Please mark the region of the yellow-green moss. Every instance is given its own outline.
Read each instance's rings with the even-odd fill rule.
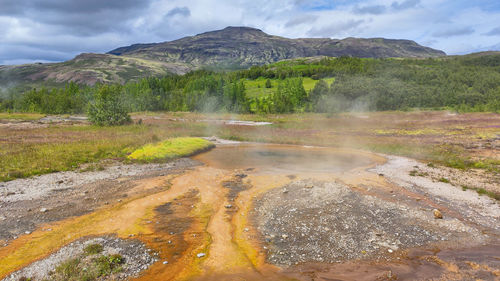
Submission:
[[[166,160],[189,156],[209,149],[214,147],[214,144],[207,140],[201,138],[187,137],[180,137],[178,138],[173,138],[159,143],[146,145],[136,150],[129,155],[127,159],[147,162],[152,161]]]

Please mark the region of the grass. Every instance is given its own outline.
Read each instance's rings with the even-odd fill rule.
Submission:
[[[144,126],[132,125],[113,127],[79,126],[63,126],[55,125],[45,128],[19,130],[0,127],[0,177],[0,181],[6,181],[54,172],[74,170],[79,168],[82,164],[91,163],[87,170],[99,170],[103,168],[95,162],[105,159],[125,160],[128,154],[145,144],[172,137],[198,135],[205,130],[206,123],[188,123],[184,124],[172,123],[167,125],[152,126],[142,125]]]
[[[132,152],[127,158],[133,160],[144,162],[160,161],[173,159],[183,157],[190,156],[214,147],[213,143],[202,138],[184,137],[169,139],[165,141],[153,144],[146,145]]]
[[[103,248],[103,246],[99,244],[91,244],[84,248],[84,252],[77,257],[64,261],[57,266],[54,271],[51,272],[48,280],[57,281],[90,281],[107,279],[116,273],[123,271],[122,265],[126,262],[120,254],[106,255],[101,255]],[[25,278],[25,280],[31,280],[31,278]]]
[[[500,200],[500,194],[495,192],[489,191],[483,188],[477,188],[464,185],[462,187],[463,192],[464,191],[469,190],[473,190],[477,192],[479,196],[485,195],[491,198],[498,200]]]
[[[450,183],[449,179],[443,177],[438,180],[440,182],[446,183]]]
[[[247,96],[251,97],[255,97],[266,96],[272,94],[276,89],[281,80],[279,79],[270,79],[272,87],[266,89],[265,84],[268,79],[261,77],[254,80],[244,80],[245,86],[245,91]],[[303,78],[303,83],[304,89],[308,92],[314,88],[314,86],[320,81],[307,77]],[[333,78],[328,78],[322,79],[330,85],[334,82],[335,78],[331,77]]]
[[[4,113],[0,112],[0,120],[17,120],[30,121],[37,120],[41,118],[45,117],[45,115],[34,113]]]
[[[86,256],[91,255],[95,255],[101,253],[103,250],[103,246],[100,244],[95,243],[97,244],[91,244],[85,247],[84,249],[84,253]]]
[[[491,140],[477,138],[477,134],[484,132],[496,137],[500,132],[498,128],[488,128],[492,123],[500,122],[500,115],[474,113],[449,117],[446,112],[427,112],[403,112],[343,113],[332,116],[326,114],[302,113],[281,115],[277,114],[262,115],[208,114],[180,112],[172,113],[158,113],[146,112],[131,114],[135,119],[142,118],[144,124],[113,127],[98,127],[86,125],[68,126],[53,124],[46,128],[31,128],[23,130],[0,126],[0,181],[4,181],[59,171],[75,170],[86,164],[83,170],[102,170],[101,159],[111,159],[124,161],[130,153],[145,145],[176,137],[215,136],[236,140],[305,145],[334,146],[344,146],[409,157],[458,169],[480,169],[493,173],[499,172],[500,160],[494,158],[478,157],[477,153],[463,148],[476,143],[485,143]],[[228,126],[207,122],[196,122],[201,119],[225,119],[273,122],[273,125],[256,127],[246,126]],[[419,132],[431,130],[440,134],[376,134],[377,129],[381,132]],[[460,134],[451,134],[457,129],[446,122],[460,117],[461,126]],[[185,121],[171,121],[178,118]]]
[[[112,255],[103,255],[89,259],[76,258],[68,260],[58,265],[49,280],[60,281],[68,281],[72,280],[79,281],[87,281],[100,280],[111,275],[122,271],[122,265],[125,261],[121,255],[116,254]]]

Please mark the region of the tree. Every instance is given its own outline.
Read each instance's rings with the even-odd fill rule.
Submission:
[[[271,79],[267,79],[265,83],[265,87],[268,88],[272,88],[272,84],[270,80]]]
[[[88,113],[89,119],[92,123],[101,126],[123,125],[132,121],[120,98],[122,91],[122,85],[103,85],[98,87],[94,93],[93,101],[89,105]]]

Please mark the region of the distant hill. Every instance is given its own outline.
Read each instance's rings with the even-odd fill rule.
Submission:
[[[348,56],[367,58],[410,57],[416,58],[445,56],[445,52],[422,46],[410,40],[398,40],[379,38],[364,39],[360,38],[347,38],[342,40],[325,38],[312,38],[290,39],[282,37],[269,35],[258,29],[246,27],[228,27],[221,30],[208,32],[168,42],[149,44],[137,44],[112,50],[108,54],[135,57],[166,62],[181,62],[197,66],[232,66],[247,67],[253,65],[260,65],[293,58],[319,56],[329,56],[333,57]]]
[[[422,46],[410,40],[398,40],[379,38],[366,39],[356,38],[347,38],[342,40],[323,38],[313,38],[291,39],[266,34],[258,29],[246,27],[228,27],[221,30],[208,32],[168,42],[145,44],[137,44],[126,47],[121,47],[104,54],[93,54],[87,53],[81,54],[71,60],[60,63],[29,64],[13,66],[0,66],[0,87],[15,87],[23,89],[42,85],[55,86],[71,81],[81,84],[92,85],[96,83],[107,83],[112,82],[121,83],[149,76],[162,76],[171,73],[182,74],[195,69],[206,67],[224,69],[236,69],[276,62],[282,60],[304,57],[325,56],[337,57],[342,56],[350,56],[368,58],[406,57],[417,58],[446,56],[445,52]]]
[[[67,82],[73,81],[79,84],[92,85],[98,83],[123,83],[130,80],[136,80],[148,76],[162,76],[171,73],[182,74],[188,72],[191,68],[184,64],[170,63],[123,56],[118,56],[103,54],[83,53],[68,61],[60,63],[41,63],[7,66],[0,66],[0,86],[7,87],[12,87],[25,88],[38,86],[42,84],[48,86],[57,86]]]

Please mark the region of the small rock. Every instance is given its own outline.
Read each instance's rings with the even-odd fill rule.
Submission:
[[[442,214],[438,209],[434,209],[433,212],[435,220],[436,219],[443,219],[443,215]]]
[[[250,230],[248,228],[244,228],[244,231],[247,232]]]
[[[197,256],[199,258],[204,257],[207,255],[204,253],[198,253]]]
[[[164,266],[166,264],[168,264],[168,261],[163,261]]]
[[[390,253],[393,253],[393,250],[392,249],[388,249],[389,254]]]
[[[48,211],[48,209],[46,208],[41,208],[40,211],[42,213],[44,213]]]
[[[283,190],[283,193],[288,193],[288,191],[285,187]]]
[[[230,204],[226,205],[225,204],[225,208],[229,208],[227,209],[234,207]]]
[[[284,234],[281,236],[283,239],[287,239],[288,237],[288,235]]]
[[[25,231],[26,236],[27,235],[31,234],[31,232],[29,231]]]

